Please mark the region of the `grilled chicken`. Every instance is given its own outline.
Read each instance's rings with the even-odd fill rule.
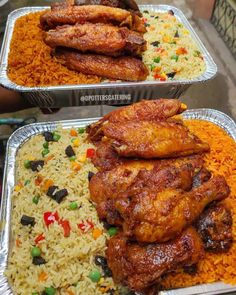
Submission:
[[[230,211],[225,205],[221,204],[214,204],[206,209],[200,216],[197,222],[196,226],[199,233],[203,241],[205,250],[216,253],[227,252],[231,246],[233,241],[232,230],[232,216]]]
[[[63,25],[74,25],[77,23],[82,24],[86,22],[97,23],[109,23],[123,27],[124,26],[136,31],[143,33],[146,32],[145,26],[141,19],[136,15],[126,10],[118,8],[111,7],[100,5],[85,5],[83,6],[73,6],[63,7],[57,6],[52,10],[47,12],[41,16],[40,21],[42,28],[46,30],[55,28],[55,27]]]
[[[131,289],[135,291],[139,291],[159,282],[162,276],[167,273],[179,269],[184,266],[189,266],[196,263],[204,256],[204,252],[201,240],[195,229],[190,227],[174,240],[165,243],[157,244],[141,245],[127,241],[125,237],[121,235],[118,235],[112,238],[108,242],[108,247],[106,251],[107,261],[108,259],[108,265],[112,271],[114,281],[126,285]]]
[[[179,189],[167,188],[159,192],[152,190],[144,190],[133,195],[129,194],[129,198],[117,199],[115,203],[115,207],[123,219],[124,220],[123,225],[124,234],[141,242],[163,242],[174,238],[184,229],[195,221],[199,216],[207,205],[213,201],[219,201],[228,197],[230,190],[223,176],[217,176],[212,178],[208,181],[188,192]]]
[[[155,121],[166,120],[176,115],[181,113],[186,110],[187,106],[176,99],[159,99],[157,100],[144,100],[140,102],[127,106],[117,109],[109,113],[97,122],[90,125],[86,130],[89,135],[89,139],[94,142],[99,141],[103,135],[101,128],[103,124],[107,122],[116,123],[123,123],[136,120],[137,121],[145,120],[148,121],[154,120]]]
[[[56,51],[55,55],[58,59],[59,63],[60,62],[68,68],[85,74],[91,75],[95,75],[107,78],[113,79],[117,79],[129,81],[140,81],[145,80],[148,74],[148,70],[142,61],[133,57],[124,56],[120,57],[112,57],[100,55],[92,54],[81,54],[77,52],[69,50],[65,50],[61,49]]]
[[[126,54],[141,55],[142,52],[146,50],[146,42],[140,34],[136,32],[130,30],[124,27],[122,28],[116,27],[112,25],[99,23],[95,24],[89,23],[79,24],[71,26],[67,25],[61,27],[57,27],[55,30],[51,30],[46,33],[45,43],[53,48],[58,46],[63,47],[73,48],[78,50],[82,52],[92,52],[106,55],[115,56],[125,55]]]
[[[108,123],[102,127],[105,136],[106,136],[120,156],[130,157],[151,158],[159,158],[183,156],[210,151],[208,143],[203,142],[196,136],[190,133],[187,127],[183,126],[184,125],[168,122],[132,121],[131,122],[121,123]]]

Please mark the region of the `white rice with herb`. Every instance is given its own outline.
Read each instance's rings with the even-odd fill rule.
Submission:
[[[157,80],[161,81],[172,80],[178,80],[185,79],[190,80],[200,76],[204,73],[206,66],[202,54],[192,38],[189,31],[184,27],[174,15],[172,11],[165,13],[156,13],[151,11],[143,10],[143,19],[145,23],[147,31],[144,35],[145,40],[147,41],[147,50],[142,54],[143,61],[147,66],[149,70],[149,75],[146,80]]]
[[[10,252],[8,266],[5,273],[15,294],[29,295],[34,294],[63,294],[67,295],[88,294],[118,294],[117,288],[114,284],[112,278],[104,276],[103,268],[95,264],[95,255],[104,256],[108,234],[98,219],[95,207],[89,200],[88,179],[88,172],[97,172],[90,159],[94,151],[93,146],[85,141],[86,133],[79,134],[78,130],[66,130],[58,129],[56,134],[60,137],[58,141],[46,143],[43,135],[34,136],[21,147],[17,155],[16,184],[12,197],[12,214],[11,219],[12,241],[12,248]],[[58,186],[58,190],[65,189],[69,192],[60,204],[47,195],[48,187],[53,185]],[[29,168],[29,161],[44,160],[46,164],[37,172]],[[35,218],[35,226],[20,224],[23,215]],[[33,263],[33,255],[41,251],[40,256],[45,260],[45,264],[37,265]],[[70,158],[65,153],[65,149],[70,144],[75,152],[75,156]],[[45,220],[45,214],[51,214],[49,225]],[[67,223],[67,229],[63,227],[63,221]],[[70,228],[68,234],[68,223]]]

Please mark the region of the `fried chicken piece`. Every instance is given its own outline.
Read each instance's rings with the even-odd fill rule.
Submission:
[[[212,178],[198,187],[188,192],[178,189],[168,188],[158,192],[154,190],[144,190],[132,196],[129,193],[129,198],[124,198],[116,199],[115,206],[116,209],[124,220],[123,225],[124,234],[141,242],[163,242],[175,238],[184,229],[195,221],[200,215],[206,206],[213,201],[219,201],[225,199],[229,194],[230,190],[223,176],[217,176]]]
[[[147,31],[141,19],[136,15],[128,11],[123,9],[106,6],[100,5],[85,5],[83,6],[69,6],[65,7],[61,6],[55,6],[53,10],[45,12],[40,18],[40,22],[41,26],[44,30],[52,29],[58,26],[65,25],[74,25],[77,23],[81,24],[86,22],[95,23],[109,23],[123,27],[124,26],[136,31],[143,33]]]
[[[194,228],[190,227],[184,231],[181,235],[174,240],[159,244],[140,245],[140,244],[127,241],[125,237],[120,234],[112,238],[108,242],[108,246],[106,253],[108,264],[113,274],[113,278],[116,283],[121,283],[128,286],[131,290],[139,291],[159,282],[162,276],[168,272],[172,272],[184,266],[189,266],[198,262],[204,256],[204,252],[201,240],[198,234]]]
[[[116,8],[120,8],[128,10],[132,12],[133,12],[139,16],[142,16],[142,13],[140,11],[138,6],[134,0],[124,0],[126,1],[118,0],[68,0],[66,1],[60,2],[56,2],[51,4],[51,8],[52,10],[57,9],[61,9],[66,8],[70,6],[90,5],[99,5],[108,6]]]
[[[152,121],[150,120],[157,121],[162,121],[181,113],[187,109],[187,106],[180,101],[176,99],[159,99],[157,100],[144,100],[125,107],[119,108],[107,114],[97,122],[94,123],[87,127],[86,131],[89,135],[89,139],[94,142],[99,141],[103,135],[101,128],[103,124],[107,122],[114,123],[119,123],[131,121]]]
[[[129,160],[108,171],[100,171],[92,177],[89,184],[90,196],[94,202],[99,203],[108,199],[115,199],[126,192],[128,193],[140,191],[147,187],[156,189],[161,186],[166,187],[168,186],[181,188],[185,190],[190,190],[192,187],[192,183],[197,176],[203,165],[203,159],[199,156],[189,156],[191,157],[161,160]],[[178,179],[181,182],[176,186],[174,181]]]
[[[214,204],[206,209],[200,216],[196,224],[196,227],[203,241],[204,246],[205,250],[216,253],[227,252],[230,248],[233,242],[232,229],[232,218],[231,211],[223,204]]]
[[[154,169],[155,161],[150,161],[133,160],[126,162],[109,171],[99,172],[92,177],[89,183],[90,197],[93,202],[99,203],[109,198],[117,198],[120,194],[125,192],[132,183],[135,178],[141,169],[149,170]]]
[[[99,144],[97,146],[96,152],[92,160],[93,165],[100,171],[107,171],[112,169],[119,165],[128,161],[130,160],[128,159],[119,157],[117,153],[112,147],[109,143],[105,142],[99,142]]]
[[[100,55],[92,54],[81,54],[75,51],[69,50],[65,50],[61,49],[56,51],[55,55],[58,59],[58,61],[65,65],[67,68],[86,74],[91,75],[95,75],[107,78],[113,79],[117,79],[131,81],[141,81],[146,79],[148,74],[148,70],[142,61],[136,58],[127,56],[116,57],[112,57]]]
[[[102,129],[104,133],[120,156],[130,157],[153,158],[160,158],[184,156],[199,153],[206,152],[210,150],[208,143],[202,142],[198,137],[191,133],[187,127],[183,125],[174,123],[166,122],[136,121],[124,123],[108,123],[103,126]]]
[[[91,198],[93,201],[97,203],[97,212],[100,219],[105,220],[110,224],[121,225],[123,221],[119,213],[115,207],[115,199],[120,198],[124,198],[142,191],[145,189],[154,189],[156,192],[168,187],[175,188],[180,188],[186,190],[190,190],[192,187],[193,180],[200,170],[204,162],[196,157],[189,157],[189,159],[183,159],[182,164],[180,166],[181,161],[179,159],[175,161],[166,160],[160,161],[131,161],[121,165],[109,171],[100,172],[93,176],[90,182],[89,186]]]
[[[129,54],[140,56],[142,52],[146,50],[146,42],[142,36],[138,33],[130,30],[124,27],[120,28],[109,24],[97,23],[98,24],[88,23],[83,24],[69,25],[65,25],[61,27],[57,27],[55,30],[51,30],[46,33],[45,42],[48,45],[53,48],[60,46],[60,47],[64,47],[73,48],[78,50],[82,52],[92,52],[112,56],[118,56],[122,55]]]

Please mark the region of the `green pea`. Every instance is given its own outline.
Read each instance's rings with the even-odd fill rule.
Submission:
[[[68,159],[71,161],[75,161],[76,160],[76,156],[72,156]]]
[[[117,234],[118,230],[116,227],[111,227],[108,229],[108,233],[111,237]]]
[[[31,256],[33,257],[37,257],[41,255],[41,251],[39,247],[33,247],[31,250]]]
[[[156,63],[159,63],[160,61],[160,57],[159,56],[155,58],[152,60]]]
[[[44,149],[42,152],[42,156],[44,157],[50,152],[49,149]]]
[[[91,271],[89,274],[89,278],[90,278],[92,282],[98,282],[100,280],[101,276],[100,272],[97,270],[93,270],[95,271]]]
[[[79,129],[78,127],[78,132],[79,134],[83,134],[85,132],[85,128],[84,127],[80,127]]]
[[[48,150],[49,144],[48,142],[44,142],[43,145],[43,146],[46,150],[47,148]]]
[[[71,202],[69,206],[69,207],[71,210],[75,210],[79,207],[78,206],[77,202],[73,201],[75,202]]]
[[[39,293],[37,292],[33,292],[32,295],[39,295]]]
[[[35,195],[32,200],[34,204],[38,204],[40,197],[40,195]]]
[[[53,140],[57,142],[58,141],[60,141],[58,140],[62,137],[58,134],[54,133],[53,136]]]
[[[29,184],[31,182],[28,178],[24,183],[25,186]]]
[[[177,62],[179,58],[179,56],[178,55],[175,55],[171,56],[171,59],[175,60]]]
[[[150,67],[151,71],[152,71],[157,67],[153,64],[151,64]]]
[[[27,169],[31,168],[30,167],[31,161],[27,160],[25,161],[24,162],[24,167]]]
[[[45,288],[45,293],[48,295],[55,295],[56,293],[56,289],[52,287],[49,287]]]

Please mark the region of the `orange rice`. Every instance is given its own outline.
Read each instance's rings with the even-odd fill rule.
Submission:
[[[233,218],[233,237],[234,241],[232,247],[227,253],[220,254],[206,253],[205,258],[199,262],[199,267],[197,275],[191,275],[181,272],[169,275],[161,282],[164,289],[184,287],[196,285],[196,284],[209,283],[220,281],[234,285],[236,285],[236,143],[224,130],[212,123],[206,121],[196,120],[186,120],[185,123],[193,133],[197,135],[201,139],[209,143],[211,148],[211,152],[204,156],[206,167],[215,175],[222,175],[226,178],[227,182],[231,189],[231,194],[224,202],[231,210]]]
[[[39,25],[39,19],[41,14],[45,13],[45,11],[40,12],[27,14],[21,17],[16,21],[10,47],[10,50],[8,60],[8,75],[9,79],[19,85],[32,87],[31,86],[59,85],[72,84],[83,84],[98,83],[102,80],[97,76],[87,75],[70,70],[64,66],[57,62],[56,58],[51,56],[51,48],[43,42],[44,32]]]

